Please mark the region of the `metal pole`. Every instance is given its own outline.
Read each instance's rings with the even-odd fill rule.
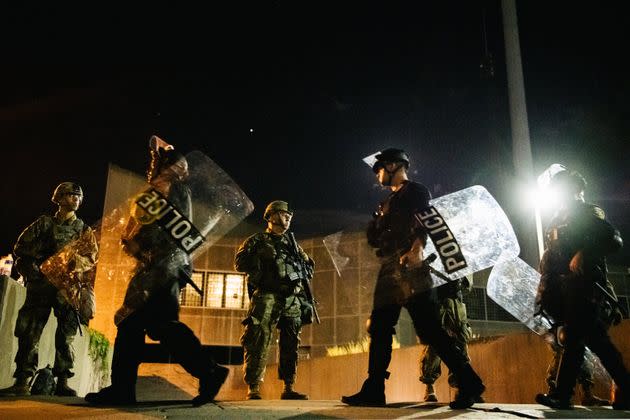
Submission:
[[[516,6],[516,0],[502,0],[503,27],[505,47],[507,76],[512,138],[513,162],[517,179],[525,189],[534,186],[533,166],[523,76]],[[520,218],[522,222],[520,240],[522,248],[522,258],[533,266],[537,266],[539,250],[533,232],[535,231],[538,238],[542,238],[542,226],[534,221],[539,216],[523,213]]]
[[[502,0],[503,24],[506,59],[507,75],[512,135],[513,161],[517,176],[523,180],[530,182],[533,178],[533,168],[527,112],[521,59],[519,35],[515,0]]]

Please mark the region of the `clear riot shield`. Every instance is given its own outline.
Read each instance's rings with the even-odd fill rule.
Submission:
[[[540,274],[520,258],[512,256],[506,256],[500,259],[492,269],[487,282],[487,295],[499,305],[538,335],[545,335],[551,327],[550,320],[536,313],[535,299],[540,278]]]
[[[155,250],[145,246],[137,252],[147,254],[170,247],[183,252],[193,260],[215,243],[253,211],[253,204],[241,189],[222,168],[201,152],[195,151],[186,155],[189,176],[183,181],[190,194],[191,217],[187,217],[184,209],[180,209],[178,203],[172,202],[138,175],[112,165],[109,170],[103,218],[96,229],[100,234],[100,253],[95,285],[96,302],[98,310],[92,324],[109,338],[115,337],[115,328],[112,319],[115,312],[121,308],[130,282],[140,267],[139,261],[123,249],[120,239],[129,236],[130,225],[153,226],[165,233],[160,238],[167,238],[165,242],[154,244]],[[188,280],[193,287],[196,283],[194,276]],[[178,257],[174,264],[182,261]]]
[[[520,250],[516,236],[508,219],[501,207],[487,190],[481,186],[474,186],[431,200],[431,207],[417,214],[415,218],[427,228],[430,239],[425,248],[425,257],[435,253],[438,257],[432,266],[451,280],[458,279],[495,265],[501,256],[517,256]],[[431,274],[433,283],[427,287],[436,287],[446,282],[436,274]]]
[[[95,315],[94,285],[98,252],[97,238],[93,229],[86,227],[76,240],[68,244],[55,254],[46,260],[40,267],[41,271],[52,284],[58,288],[61,294],[73,308],[81,323],[86,325]]]
[[[487,295],[500,306],[537,334],[542,336],[546,341],[555,340],[554,334],[550,332],[552,320],[536,312],[535,299],[540,278],[540,274],[520,258],[511,256],[502,256],[492,269],[487,282]],[[604,383],[610,383],[610,376],[599,360],[587,347],[584,361],[592,367],[596,379]]]

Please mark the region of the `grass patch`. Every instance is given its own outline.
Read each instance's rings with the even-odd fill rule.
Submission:
[[[327,357],[331,357],[340,356],[351,354],[366,353],[369,351],[370,337],[365,335],[361,340],[356,341],[352,341],[348,343],[331,347],[326,347],[326,353]],[[400,344],[395,335],[393,337],[392,349],[396,349],[400,348]]]

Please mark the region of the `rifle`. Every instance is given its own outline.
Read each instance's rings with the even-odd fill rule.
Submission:
[[[304,290],[306,297],[308,301],[311,305],[313,309],[313,314],[316,322],[319,324],[321,323],[316,307],[317,303],[318,303],[313,296],[309,280],[305,274],[309,271],[305,266],[305,262],[300,253],[298,245],[293,232],[288,232],[288,237],[298,262],[300,266],[301,272],[300,281]]]

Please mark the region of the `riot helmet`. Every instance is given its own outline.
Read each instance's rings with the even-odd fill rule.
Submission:
[[[584,197],[584,193],[587,183],[584,177],[577,171],[567,169],[556,173],[551,179],[550,186],[555,193],[562,201],[569,200],[579,200],[583,201]]]
[[[81,204],[83,200],[83,192],[81,186],[73,182],[61,182],[55,189],[52,196],[51,201],[58,205],[61,197],[66,194],[74,194],[79,195]]]
[[[375,174],[387,163],[395,163],[399,162],[403,163],[406,169],[408,169],[410,164],[409,158],[407,154],[404,150],[395,148],[388,148],[383,150],[375,156],[376,161],[372,168]]]
[[[289,204],[285,201],[280,200],[276,200],[269,203],[266,208],[263,217],[263,218],[268,221],[272,214],[279,211],[284,211],[288,213],[292,216],[293,212],[289,208]]]
[[[147,174],[147,179],[149,183],[159,174],[169,168],[176,174],[178,178],[182,179],[188,176],[188,164],[186,158],[178,151],[174,150],[174,148],[168,148],[166,149],[161,149],[155,150],[151,149],[151,160]]]

